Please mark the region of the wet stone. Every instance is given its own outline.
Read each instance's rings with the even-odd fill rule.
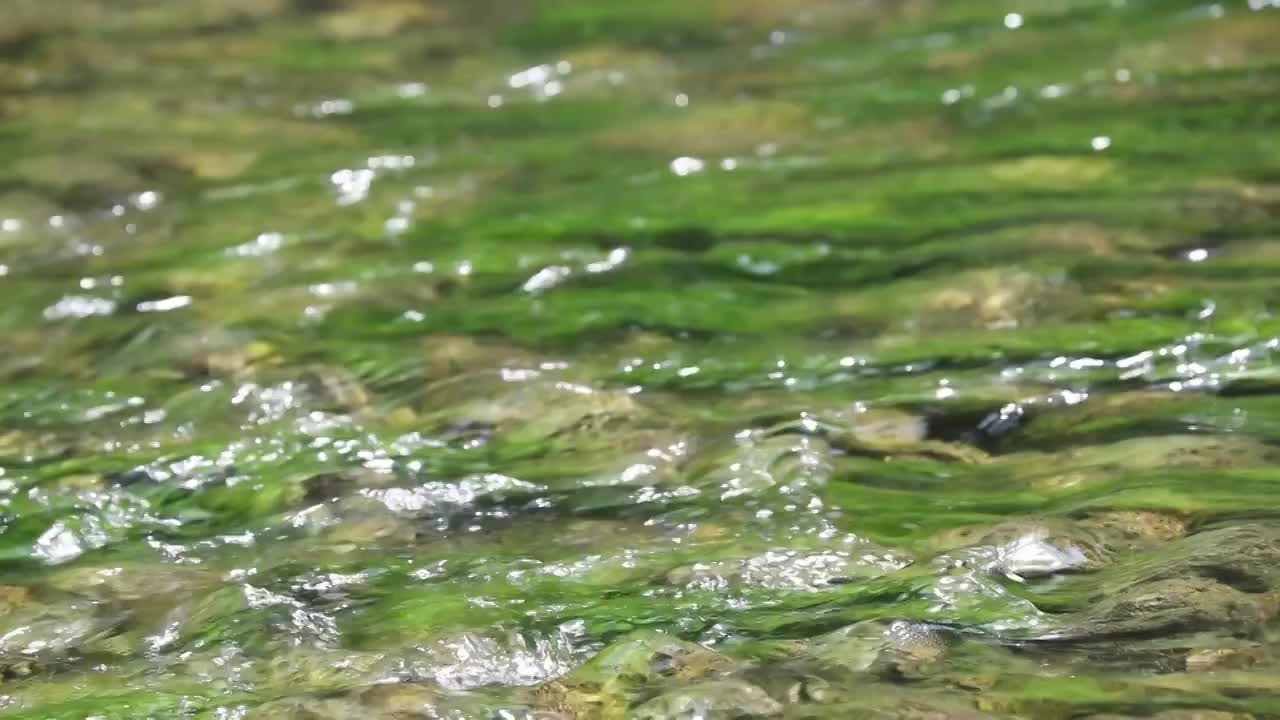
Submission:
[[[600,136],[596,141],[603,146],[668,153],[668,148],[675,147],[691,154],[729,155],[750,150],[765,142],[784,142],[790,137],[803,131],[810,123],[803,109],[797,106],[774,102],[742,102],[737,104],[714,107],[700,107],[687,112],[674,114],[666,121],[656,125],[613,129]]]
[[[442,333],[435,333],[421,340],[423,366],[429,378],[436,380],[475,371],[512,366],[538,366],[538,361],[529,351],[494,339],[480,338]]]
[[[947,281],[946,287],[933,293],[921,311],[909,318],[905,324],[909,330],[950,330],[960,327],[999,329],[1015,328],[1031,322],[1039,315],[1057,309],[1070,294],[1062,278],[1027,271],[1016,268],[1001,268],[971,272]]]
[[[445,429],[487,428],[490,433],[515,439],[563,438],[597,440],[613,435],[622,436],[641,428],[661,427],[664,423],[647,407],[626,392],[614,389],[601,389],[573,382],[538,378],[525,382],[493,386],[492,395],[477,391],[473,384],[460,406],[447,413]],[[464,389],[447,382],[428,390],[425,403],[444,402],[453,393]]]
[[[349,701],[306,698],[290,698],[270,702],[259,706],[251,710],[244,716],[246,720],[339,720],[347,718],[364,716],[362,709],[358,704]]]
[[[47,587],[115,603],[149,603],[158,599],[178,599],[192,596],[215,585],[219,578],[217,571],[193,566],[157,564],[125,563],[100,566],[84,566],[61,570],[47,578]]]
[[[1183,710],[1165,710],[1152,715],[1143,715],[1154,720],[1254,720],[1254,717],[1246,712],[1232,712],[1221,710],[1196,710],[1196,708],[1183,708]],[[1086,720],[1137,720],[1139,716],[1129,715],[1088,715]]]
[[[11,668],[37,668],[50,662],[74,654],[95,640],[111,635],[121,619],[118,614],[101,613],[89,603],[60,602],[47,604],[29,604],[14,608],[3,616],[4,630],[0,635],[0,661]]]
[[[1046,519],[1042,520],[1013,521],[994,525],[958,528],[945,531],[931,539],[931,545],[948,551],[934,562],[945,564],[960,562],[1019,578],[1037,578],[1059,573],[1083,571],[1100,568],[1118,553],[1127,552],[1141,546],[1135,542],[1129,542],[1123,533],[1091,528],[1083,524],[1065,520]]]
[[[320,23],[325,34],[339,41],[365,41],[382,39],[415,28],[428,27],[442,22],[446,17],[446,10],[436,3],[406,0],[393,0],[389,2],[379,2],[367,0],[353,0],[342,4],[340,8],[321,17]]]
[[[1137,585],[1111,596],[1099,599],[1092,607],[1066,623],[1062,629],[1049,634],[1048,639],[1090,639],[1175,633],[1208,628],[1225,628],[1240,631],[1247,631],[1261,626],[1276,616],[1276,599],[1242,592],[1222,583],[1202,578],[1183,579],[1159,580]]]
[[[267,362],[276,351],[269,343],[251,340],[247,337],[219,331],[211,331],[193,336],[181,338],[175,342],[174,352],[179,355],[177,366],[190,376],[198,378],[206,377],[235,379],[245,375],[254,368]]]
[[[324,529],[322,537],[327,541],[336,545],[353,549],[374,545],[406,545],[413,542],[420,530],[411,520],[384,510],[372,508],[343,513],[340,517],[331,519],[326,522],[319,517],[306,519],[309,525],[318,521],[323,523]]]
[[[281,651],[255,664],[258,685],[287,693],[322,692],[341,687],[348,687],[366,682],[382,682],[396,678],[396,661],[382,654],[355,652],[344,650],[328,650],[311,647],[300,647]]]
[[[1236,636],[1249,636],[1280,613],[1280,578],[1273,569],[1280,554],[1280,534],[1268,525],[1246,525],[1206,531],[1192,536],[1152,546],[1108,566],[1095,574],[1070,578],[1038,595],[1036,603],[1057,613],[1056,629],[1038,635],[1043,639],[1092,640],[1121,637],[1173,637],[1210,629]]]
[[[700,645],[655,632],[639,631],[612,644],[603,650],[591,661],[569,676],[570,680],[575,677],[603,679],[629,676],[654,680],[662,678],[689,681],[725,672],[735,667],[733,661]]]
[[[838,684],[833,684],[814,672],[769,662],[746,670],[741,673],[742,678],[764,690],[770,697],[788,707],[807,705],[822,705],[842,702],[848,699],[850,693]]]
[[[694,720],[700,718],[723,720],[772,717],[782,714],[783,706],[758,687],[740,681],[727,680],[701,683],[665,692],[630,711],[627,716],[648,720]]]
[[[319,401],[317,405],[320,409],[350,413],[365,409],[370,404],[371,395],[354,373],[342,368],[322,366],[313,366],[307,370],[302,379],[317,397]]]
[[[1253,644],[1240,647],[1225,647],[1211,648],[1193,651],[1185,657],[1185,669],[1189,672],[1213,672],[1223,670],[1241,670],[1251,668],[1265,662],[1265,653],[1263,647]]]
[[[816,492],[826,485],[832,471],[831,448],[825,440],[819,437],[785,434],[773,435],[753,434],[740,437],[735,447],[716,463],[716,467],[699,480],[700,484],[714,488],[721,500],[762,496],[768,493],[780,493],[792,503]]]
[[[909,556],[869,543],[834,544],[830,549],[807,552],[796,550],[776,550],[740,559],[700,562],[675,568],[665,573],[664,580],[671,585],[703,590],[741,589],[754,587],[813,592],[828,589],[836,582],[847,583],[857,579],[878,577],[906,566],[911,562]]]
[[[0,616],[8,615],[15,610],[28,606],[33,602],[31,591],[28,587],[9,585],[0,585]]]
[[[369,708],[373,712],[380,713],[392,718],[426,716],[433,711],[440,698],[439,690],[424,683],[393,682],[373,685],[355,692],[355,696],[362,706]]]
[[[913,459],[974,464],[984,463],[990,460],[986,452],[966,444],[928,439],[928,422],[924,417],[897,409],[872,407],[858,404],[848,410],[819,416],[824,423],[830,426],[829,436],[833,446],[847,452],[877,456],[893,459]]]
[[[1088,514],[1080,523],[1084,526],[1117,533],[1122,537],[1137,541],[1166,542],[1183,537],[1188,533],[1189,521],[1175,514],[1140,511],[1105,511]]]
[[[1221,469],[1271,464],[1280,461],[1280,448],[1261,442],[1256,439],[1237,435],[1174,435],[1168,436],[1137,438],[1108,445],[1090,446],[1063,453],[1060,459],[1065,463],[1084,465],[1109,465],[1122,468],[1139,469],[1170,467],[1176,468]]]
[[[726,675],[737,667],[732,660],[702,646],[656,632],[638,631],[610,644],[585,664],[562,677],[519,694],[530,709],[566,714],[570,717],[588,717],[611,718],[621,717],[632,691],[647,685],[667,683],[687,684]]]
[[[1143,580],[1183,577],[1204,577],[1214,579],[1246,592],[1255,593],[1280,591],[1280,528],[1271,525],[1245,524],[1236,526],[1206,530],[1165,546],[1143,556],[1136,557],[1118,569],[1121,573],[1117,579],[1139,578]]]
[[[71,453],[75,445],[73,441],[54,433],[44,432],[37,433],[20,430],[0,430],[0,458],[24,461],[45,460]]]
[[[951,631],[941,626],[906,620],[889,621],[866,621],[845,627],[814,639],[808,643],[803,656],[821,665],[854,672],[886,673],[896,676],[916,675],[945,656],[953,639]]]

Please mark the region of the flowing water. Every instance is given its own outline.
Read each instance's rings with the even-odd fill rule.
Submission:
[[[1272,0],[525,0],[4,0],[0,48],[0,717],[40,719],[819,718],[1153,717],[1172,720],[1280,717],[1280,168],[1280,4]]]

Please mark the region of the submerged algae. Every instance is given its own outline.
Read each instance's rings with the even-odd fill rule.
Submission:
[[[536,2],[129,2],[15,0],[0,28],[0,334],[0,713],[17,718],[826,717],[923,718],[1044,717],[1262,718],[1276,715],[1278,576],[1277,234],[1276,45],[1280,14],[1268,4],[1073,0],[997,8],[983,2]]]

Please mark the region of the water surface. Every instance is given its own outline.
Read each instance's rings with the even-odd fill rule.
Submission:
[[[1280,716],[1280,318],[1280,9],[1270,0],[1207,3],[1176,0],[616,0],[189,0],[7,0],[0,40],[0,716],[38,719],[465,718],[1260,718]]]

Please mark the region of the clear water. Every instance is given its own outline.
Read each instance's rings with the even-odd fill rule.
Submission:
[[[1205,3],[1174,0],[650,0],[325,0],[5,0],[0,47],[0,716],[19,718],[1023,718],[1148,717],[1207,720],[1280,717],[1280,393],[1280,7],[1266,0]]]

